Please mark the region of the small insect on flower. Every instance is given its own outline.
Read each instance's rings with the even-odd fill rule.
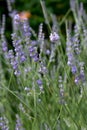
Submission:
[[[59,40],[59,36],[56,32],[52,32],[54,33],[51,33],[49,37],[50,37],[50,41],[53,42],[55,42]]]
[[[19,15],[21,20],[27,19],[31,17],[31,13],[27,11],[22,11],[24,12],[20,12]]]

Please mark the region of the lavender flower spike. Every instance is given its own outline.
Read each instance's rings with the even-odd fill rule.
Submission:
[[[14,21],[15,25],[19,25],[20,21],[20,18],[19,14],[16,14],[14,17]]]
[[[41,79],[39,79],[36,81],[38,85],[41,92],[45,92],[43,90],[43,83]]]
[[[23,126],[21,122],[21,120],[18,114],[16,116],[16,123],[15,130],[24,130]]]

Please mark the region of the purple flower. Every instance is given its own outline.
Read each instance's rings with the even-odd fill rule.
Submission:
[[[36,47],[36,44],[37,44],[36,41],[30,41],[30,37],[31,37],[31,30],[27,19],[26,19],[23,21],[22,26],[23,26],[23,30],[24,32],[23,33],[24,33],[24,39],[26,43],[26,49],[28,49],[29,55],[35,62],[38,62],[39,59],[39,57],[38,57],[37,47]],[[16,45],[15,47],[17,52],[18,51],[18,55],[20,53],[21,54],[21,52],[23,52],[23,47],[22,47],[22,44],[21,47],[19,48],[19,50],[18,50],[18,44],[16,49]],[[24,53],[22,55],[20,55],[20,58],[21,60],[26,60],[26,55],[28,55],[26,54],[26,55]],[[17,42],[17,41],[16,41]],[[19,43],[18,43],[19,44]]]
[[[28,20],[26,19],[24,19],[22,23],[22,30],[24,31],[22,31],[24,39],[26,43],[26,45],[29,45],[30,43],[31,32]]]
[[[14,17],[14,23],[15,25],[19,25],[20,23],[20,18],[19,14],[15,14]]]
[[[9,13],[9,15],[11,18],[15,18],[13,17],[17,14],[17,10],[11,10],[13,11]]]
[[[37,51],[37,47],[34,46],[34,44],[32,44],[32,41],[28,48],[29,50],[29,54],[32,59],[36,62],[40,61],[39,60],[38,52]]]
[[[15,59],[14,61],[11,61],[11,65],[12,65],[14,70],[18,69],[18,63]]]
[[[78,72],[78,73],[75,77],[75,82],[78,86],[79,83],[84,84],[85,82],[85,76],[83,68],[82,71],[80,67],[80,72]]]
[[[21,44],[21,40],[19,37],[18,38],[16,33],[13,33],[12,36],[13,43],[14,49],[16,53],[17,54],[15,54],[17,58],[19,61],[19,63],[25,62],[26,61],[26,57],[25,53],[23,49],[23,45]]]
[[[7,42],[5,41],[3,41],[2,44],[2,48],[3,52],[7,52],[8,48],[7,46]]]
[[[43,87],[43,83],[41,79],[39,79],[36,81],[38,85],[41,92],[44,92]]]
[[[40,66],[39,73],[42,74],[46,74],[48,72],[46,67],[43,63],[42,61],[40,64]]]
[[[49,49],[47,49],[46,52],[47,55],[51,55],[49,54],[51,53]]]
[[[77,67],[73,65],[71,68],[72,73],[75,74],[77,73]]]
[[[9,130],[9,126],[8,125],[9,123],[7,118],[5,117],[0,117],[0,129],[3,130]]]
[[[8,58],[10,61],[10,63],[14,71],[14,74],[17,76],[21,75],[20,74],[20,70],[19,72],[18,65],[19,65],[17,57],[14,56],[13,50],[9,50],[8,53]]]
[[[15,70],[14,73],[14,75],[19,76],[20,76],[21,72],[19,70]]]
[[[23,125],[20,118],[18,114],[16,116],[16,123],[15,130],[24,130]]]
[[[29,43],[33,46],[36,46],[37,45],[37,41],[33,40]]]
[[[27,37],[30,37],[31,35],[30,28],[28,22],[27,18],[26,20],[25,18],[23,25],[24,33],[26,34],[23,34]]]
[[[33,58],[35,62],[38,62],[39,60],[38,55],[35,55]]]
[[[14,3],[16,1],[14,0],[10,0],[11,3]]]
[[[31,53],[35,52],[37,48],[32,46],[29,47],[29,52]]]
[[[49,37],[50,37],[50,41],[53,42],[55,42],[59,40],[59,36],[56,32],[52,32],[54,33],[51,33]]]
[[[25,55],[21,55],[20,59],[20,63],[22,63],[26,61],[26,59]]]
[[[37,82],[38,85],[41,86],[43,84],[42,81],[43,80],[38,79]]]
[[[79,80],[79,76],[76,76],[75,79],[75,83],[78,85],[80,78]]]
[[[14,61],[14,57],[13,50],[9,50],[8,53],[8,59],[12,59],[11,60],[13,59]]]

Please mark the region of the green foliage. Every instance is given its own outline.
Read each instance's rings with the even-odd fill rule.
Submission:
[[[43,2],[32,0],[28,2],[28,0],[22,0],[20,1],[16,1],[15,5],[12,6],[20,12],[25,10],[30,11],[32,15],[30,19],[30,26],[35,29],[37,33],[33,33],[34,30],[31,31],[32,35],[31,37],[28,36],[23,32],[24,22],[25,21],[20,19],[20,25],[16,30],[12,30],[12,34],[17,34],[17,38],[21,39],[16,39],[16,43],[19,42],[21,46],[22,46],[27,58],[27,59],[24,63],[19,62],[20,57],[17,58],[19,64],[18,68],[22,74],[17,77],[14,73],[15,69],[12,68],[12,64],[6,56],[8,55],[8,51],[3,53],[2,49],[3,42],[5,42],[4,25],[3,19],[1,26],[0,31],[1,36],[0,41],[0,117],[5,117],[7,118],[8,122],[9,129],[12,130],[17,129],[16,126],[19,122],[18,129],[32,130],[86,130],[87,128],[87,99],[86,101],[87,95],[87,81],[80,78],[77,80],[80,82],[75,83],[76,76],[79,76],[81,69],[83,70],[86,80],[87,76],[87,59],[86,61],[87,54],[86,47],[87,40],[86,36],[87,32],[87,22],[83,13],[80,18],[79,15],[80,8],[77,10],[73,10],[70,8],[68,12],[67,12],[67,7],[69,7],[69,1],[57,0],[46,0],[46,8]],[[37,52],[39,56],[39,61],[35,63],[29,55],[29,50],[30,44],[33,40],[37,43],[35,47],[37,48]],[[68,63],[68,57],[69,51],[74,57],[74,63],[72,58],[72,62],[78,68],[77,72],[73,73],[71,67]],[[35,26],[42,22],[46,23],[47,30],[42,29],[42,31]],[[49,37],[51,32],[52,35],[55,31],[59,38],[59,39],[52,41]],[[15,40],[11,38],[11,34],[8,33],[9,39],[13,44],[13,48],[14,56],[16,56],[16,52],[14,44]],[[66,11],[66,15],[64,15],[63,19],[57,22],[56,16],[61,13],[63,15]],[[38,38],[38,32],[42,36],[45,31],[48,36],[44,39],[43,37]],[[61,29],[62,24],[64,24],[65,31],[64,36]],[[72,15],[74,23],[70,20],[69,17],[70,11]],[[42,85],[38,85],[37,81],[39,78],[42,82]],[[46,55],[46,51],[48,49],[50,50],[50,54]],[[80,67],[80,63],[84,62],[84,66]],[[73,29],[76,24],[77,30]],[[62,7],[66,8],[60,12]],[[26,42],[29,42],[29,46],[27,46]],[[0,126],[2,122],[1,118],[0,119]],[[47,70],[45,74],[45,66]],[[29,69],[26,73],[25,69]],[[40,70],[43,68],[44,72]],[[80,49],[79,55],[77,54]],[[57,12],[57,8],[60,10]],[[66,49],[70,46],[71,48]],[[69,43],[72,42],[72,45]],[[20,118],[20,120],[16,120]],[[1,125],[0,129],[2,129]]]

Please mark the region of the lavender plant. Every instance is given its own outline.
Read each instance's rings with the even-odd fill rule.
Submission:
[[[78,2],[71,0],[71,10],[73,14],[75,21],[75,25],[70,27],[67,20],[66,24],[66,38],[64,38],[62,34],[60,25],[57,21],[55,15],[51,14],[50,17],[53,23],[51,28],[49,20],[49,13],[46,9],[45,4],[42,0],[41,3],[43,9],[44,17],[50,31],[48,39],[46,39],[43,29],[43,23],[39,24],[38,35],[34,32],[27,18],[22,19],[18,13],[13,13],[11,6],[10,0],[8,0],[8,7],[11,18],[12,18],[13,30],[12,34],[10,36],[12,43],[12,48],[8,47],[10,43],[7,43],[5,36],[5,17],[3,17],[2,23],[0,27],[0,36],[1,34],[0,43],[0,57],[4,57],[2,59],[0,58],[0,92],[0,129],[3,130],[35,130],[87,130],[87,111],[86,107],[87,103],[86,99],[87,97],[87,86],[86,88],[87,83],[86,79],[87,75],[87,70],[86,63],[87,65],[86,56],[87,56],[86,47],[87,37],[86,39],[87,30],[84,11],[83,6],[78,4]],[[79,19],[79,10],[83,13]]]

